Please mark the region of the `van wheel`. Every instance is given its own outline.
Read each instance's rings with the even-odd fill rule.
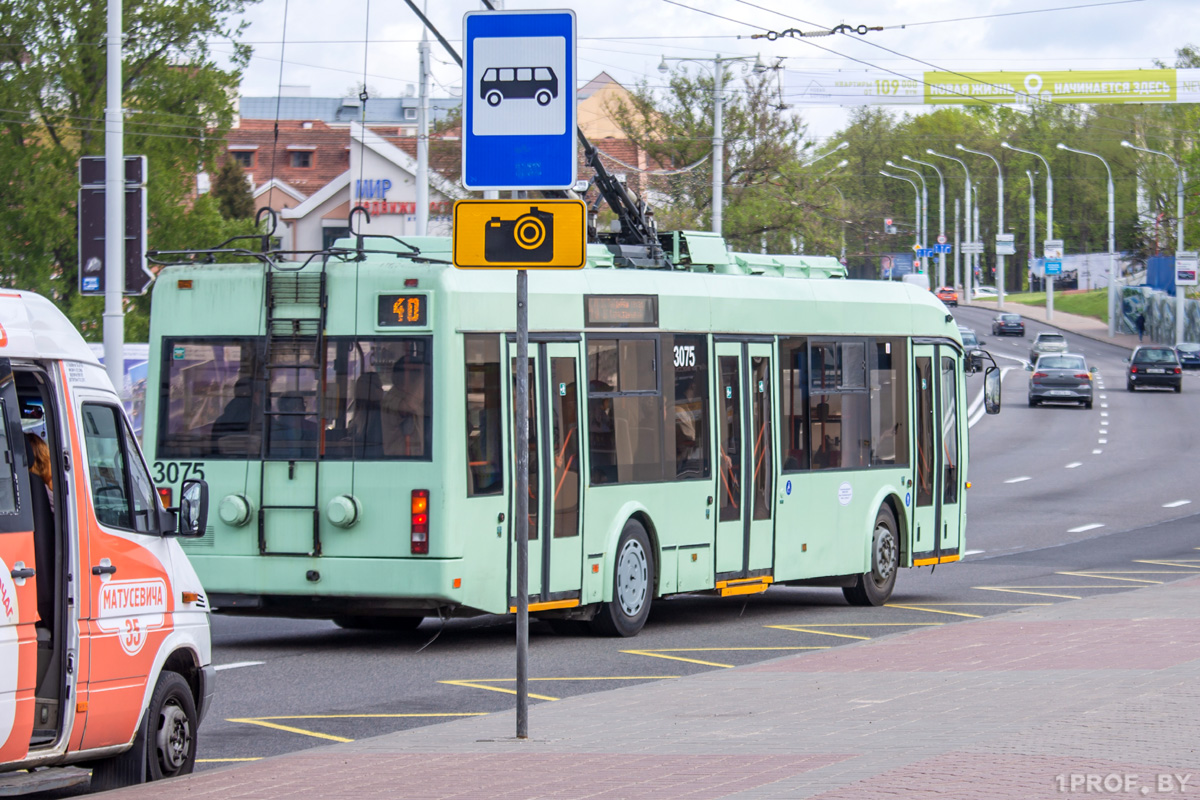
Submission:
[[[197,742],[196,735],[199,722],[191,690],[185,679],[176,672],[162,672],[151,699],[147,723],[147,762],[149,780],[155,780],[189,774],[194,770]]]
[[[655,570],[654,559],[648,536],[643,526],[636,520],[631,519],[626,523],[617,546],[614,570],[613,598],[611,602],[601,604],[596,615],[591,622],[591,630],[599,635],[610,636],[633,637],[642,629],[648,616],[651,605]]]
[[[881,606],[889,600],[895,585],[899,563],[899,542],[897,536],[897,524],[890,508],[885,504],[879,510],[875,523],[872,540],[871,571],[858,576],[855,586],[843,587],[843,595],[851,605],[864,606]]]

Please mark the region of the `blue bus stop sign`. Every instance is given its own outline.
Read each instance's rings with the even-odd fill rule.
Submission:
[[[522,11],[470,11],[464,17],[463,184],[469,190],[504,189],[571,189],[576,179],[576,19],[572,10]]]

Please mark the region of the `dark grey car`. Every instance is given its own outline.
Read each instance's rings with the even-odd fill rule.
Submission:
[[[1140,346],[1134,350],[1127,367],[1127,390],[1133,392],[1137,387],[1153,386],[1170,387],[1177,393],[1182,391],[1182,368],[1174,348],[1167,346]]]
[[[1044,355],[1039,358],[1036,364],[1026,368],[1032,371],[1029,383],[1029,406],[1034,407],[1045,401],[1061,401],[1081,403],[1084,407],[1090,409],[1093,405],[1093,387],[1092,376],[1095,371],[1094,367],[1089,368],[1084,357],[1080,355],[1064,353]]]

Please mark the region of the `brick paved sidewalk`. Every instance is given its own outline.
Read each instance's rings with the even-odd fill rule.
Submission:
[[[417,798],[703,800],[785,798],[1050,798],[1070,795],[1156,797],[1200,795],[1200,577],[1179,582],[1020,611],[944,627],[923,629],[773,661],[539,704],[530,708],[531,741],[516,741],[512,712],[434,725],[117,792],[119,798]]]

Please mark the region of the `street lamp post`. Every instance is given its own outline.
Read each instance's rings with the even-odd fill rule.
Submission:
[[[1028,241],[1029,253],[1027,266],[1027,270],[1032,271],[1032,263],[1035,244],[1035,195],[1036,191],[1035,180],[1033,172],[1028,169],[1025,171],[1030,183],[1029,206],[1028,214],[1029,218],[1029,228]]]
[[[879,174],[891,178],[904,181],[910,184],[914,190],[916,216],[914,224],[915,231],[916,245],[920,247],[920,234],[921,200],[920,190],[915,181],[906,177],[890,173],[880,170]]]
[[[987,153],[967,148],[958,143],[955,148],[961,151],[983,156],[989,158],[996,166],[998,173],[997,181],[998,193],[998,224],[997,235],[1005,233],[1004,214],[1004,185],[1003,172],[999,161],[993,156]],[[1006,257],[997,251],[997,273],[998,307],[1003,309],[1005,296],[1005,271]]]
[[[902,159],[913,163],[932,168],[937,173],[939,180],[939,236],[943,236],[946,230],[945,209],[945,182],[941,170],[934,164],[917,160],[907,155],[902,155]],[[942,286],[946,284],[945,267],[945,252],[938,252],[938,285]]]
[[[922,216],[920,220],[921,230],[921,248],[928,248],[928,201],[927,188],[924,176],[919,170],[899,165],[889,159],[885,162],[887,166],[916,174],[920,180],[921,184],[921,196]]]
[[[942,154],[927,148],[926,153],[933,156],[957,162],[965,171],[964,196],[964,209],[966,213],[967,227],[964,238],[971,239],[970,225],[971,213],[971,182],[969,168],[964,161],[955,157]],[[969,289],[970,279],[969,275],[973,273],[973,262],[971,267],[967,267],[967,259],[963,259],[964,272],[969,274],[964,276],[964,289]],[[967,295],[969,301],[970,295],[968,290]]]
[[[1047,197],[1046,236],[1047,240],[1053,239],[1053,183],[1052,174],[1048,160],[1037,152],[1016,147],[1001,141],[1002,148],[1034,156],[1041,160],[1046,167],[1047,185]],[[1047,294],[1047,301],[1046,308],[1048,320],[1053,319],[1053,277],[1043,273]],[[1035,247],[1031,239],[1031,250]]]
[[[1127,141],[1121,141],[1122,146],[1134,150],[1164,157],[1171,161],[1177,172],[1177,228],[1176,255],[1178,259],[1178,253],[1184,249],[1184,186],[1186,182],[1186,173],[1176,159],[1166,153],[1148,148],[1138,147]],[[1182,342],[1184,338],[1184,317],[1186,288],[1176,285],[1176,324],[1175,339],[1176,343]]]
[[[1058,143],[1057,149],[1098,158],[1105,167],[1107,174],[1108,215],[1108,245],[1109,251],[1108,306],[1109,316],[1108,333],[1109,337],[1114,337],[1116,330],[1116,307],[1115,303],[1116,293],[1115,244],[1115,195],[1111,169],[1107,161],[1101,156],[1097,154],[1069,147],[1062,143]]]
[[[723,132],[724,80],[724,64],[736,62],[755,61],[755,71],[760,72],[768,68],[756,57],[723,57],[718,54],[714,58],[706,59],[663,56],[658,69],[662,74],[670,71],[666,61],[690,61],[696,63],[709,63],[713,64],[714,84],[714,121],[712,141],[713,143],[712,232],[722,235],[723,213],[723,161],[724,141]]]

